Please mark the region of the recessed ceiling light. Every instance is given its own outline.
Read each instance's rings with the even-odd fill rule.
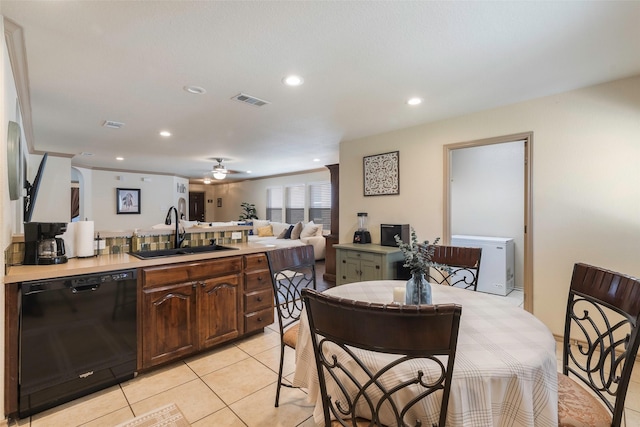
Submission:
[[[418,105],[422,103],[422,99],[417,97],[415,97],[407,100],[407,104],[413,106],[414,106]]]
[[[188,92],[194,94],[202,94],[206,93],[206,90],[204,88],[197,86],[184,86],[184,88],[183,89]]]
[[[172,135],[171,134],[169,131],[161,131],[159,134],[164,137],[168,137]]]
[[[253,172],[251,170],[247,170],[246,172],[247,174],[251,174]]]
[[[123,157],[116,157],[116,160],[121,161],[125,160],[124,159]]]
[[[284,78],[282,79],[283,83],[289,86],[298,86],[302,85],[304,81],[302,77],[295,75],[291,75]]]
[[[318,162],[321,160],[319,158],[315,158],[314,157],[313,162]]]

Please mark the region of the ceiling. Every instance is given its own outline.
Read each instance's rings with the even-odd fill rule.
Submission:
[[[223,158],[226,168],[240,172],[226,179],[242,179],[311,170],[338,162],[340,142],[434,121],[640,74],[640,2],[373,1],[1,1],[0,13],[23,29],[31,117],[24,121],[31,151],[72,155],[72,164],[87,167],[175,174],[199,182],[212,171],[216,158]],[[260,108],[230,99],[240,92],[270,102]],[[283,85],[282,78],[292,73],[303,77],[304,84],[295,88]],[[193,95],[183,89],[190,85],[202,87],[207,93]],[[425,100],[420,106],[408,106],[405,101],[414,95]],[[119,130],[102,126],[105,120],[125,123]],[[173,136],[161,137],[160,130],[169,130]]]

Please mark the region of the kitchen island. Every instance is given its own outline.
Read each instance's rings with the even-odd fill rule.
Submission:
[[[177,255],[143,260],[126,253],[96,256],[89,258],[72,258],[66,264],[50,265],[10,266],[5,279],[5,416],[17,417],[19,405],[19,386],[21,285],[25,282],[36,283],[41,279],[85,277],[128,269],[137,270],[137,280],[128,288],[122,290],[124,296],[136,306],[137,340],[137,372],[142,372],[260,331],[273,322],[273,293],[265,252],[273,248],[248,243],[225,244],[233,250]]]

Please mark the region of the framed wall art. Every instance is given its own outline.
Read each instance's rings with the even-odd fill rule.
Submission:
[[[364,196],[395,195],[399,194],[399,151],[395,151],[376,155],[366,156],[363,159]]]
[[[140,205],[140,189],[133,189],[117,188],[116,192],[117,214],[141,214]]]

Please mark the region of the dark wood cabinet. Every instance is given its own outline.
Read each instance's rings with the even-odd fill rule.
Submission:
[[[325,259],[325,272],[323,276],[324,280],[332,283],[336,283],[336,251],[334,247],[339,241],[339,164],[334,164],[325,166],[330,170],[331,181],[331,231],[329,235],[325,236],[326,240]]]
[[[143,290],[142,312],[143,324],[142,366],[146,368],[185,356],[197,350],[196,315],[196,284],[190,282]]]
[[[239,315],[240,311],[238,305],[239,299],[238,294],[240,287],[240,275],[236,274],[207,280],[199,283],[198,310],[198,315],[200,339],[199,338],[200,349],[208,348],[217,344],[236,338],[240,335]]]
[[[182,358],[195,352],[238,337],[241,333],[239,321],[240,315],[240,305],[239,290],[241,286],[242,257],[231,257],[223,259],[148,268],[142,269],[141,328],[141,368],[145,369],[153,366]]]
[[[244,256],[244,273],[245,277],[244,284],[243,302],[244,320],[244,333],[250,333],[261,329],[274,322],[274,302],[273,289],[266,255],[262,254],[254,254]]]

